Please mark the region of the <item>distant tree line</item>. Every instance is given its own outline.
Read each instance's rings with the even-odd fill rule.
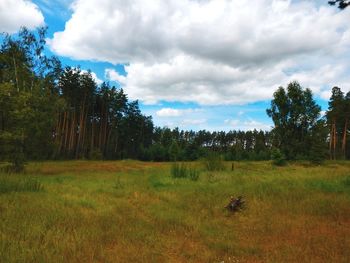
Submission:
[[[289,159],[327,158],[335,159],[342,158],[350,158],[349,147],[349,107],[350,93],[344,95],[338,87],[333,89],[326,118],[320,118],[320,107],[313,101],[311,90],[305,90],[296,82],[290,83],[286,90],[279,88],[276,92],[267,113],[273,119],[275,126],[272,131],[232,131],[226,132],[192,131],[155,127],[151,116],[145,116],[140,110],[138,101],[130,101],[122,88],[111,86],[108,82],[97,85],[90,71],[83,71],[78,67],[63,67],[58,58],[45,56],[45,28],[40,28],[35,33],[23,28],[16,36],[2,35],[2,43],[0,51],[0,160],[10,161],[16,166],[23,164],[24,160],[47,159],[123,159],[128,158],[157,161],[180,160],[195,160],[213,152],[221,155],[227,160],[268,160],[273,149],[278,149]]]
[[[271,147],[271,133],[262,130],[246,131],[212,132],[204,130],[197,131],[184,131],[177,128],[173,129],[156,127],[153,133],[152,144],[150,147],[141,149],[139,158],[143,160],[166,161],[170,160],[174,161],[179,160],[195,160],[204,157],[210,153],[222,155],[225,160],[269,160]]]
[[[98,86],[94,80],[90,72],[83,72],[79,68],[63,67],[57,58],[44,56],[45,36],[45,27],[34,33],[24,28],[19,32],[18,37],[14,38],[8,35],[4,35],[0,52],[0,156],[4,159],[52,159],[97,158],[113,159],[126,158],[137,158],[140,145],[147,148],[152,144],[153,124],[151,117],[142,114],[137,101],[129,101],[123,90],[111,86],[107,83]]]

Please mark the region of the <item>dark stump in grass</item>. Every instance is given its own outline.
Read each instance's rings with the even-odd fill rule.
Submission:
[[[224,207],[228,210],[233,213],[242,210],[244,207],[245,201],[242,196],[237,197],[239,198],[233,198],[235,197],[231,196],[230,202]]]

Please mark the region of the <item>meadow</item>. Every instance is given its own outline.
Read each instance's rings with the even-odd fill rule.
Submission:
[[[170,163],[161,163],[130,161],[59,161],[55,162],[32,162],[27,165],[26,173],[21,175],[0,174],[0,262],[183,262],[350,262],[350,162],[328,162],[321,166],[311,166],[306,163],[296,163],[281,167],[272,166],[270,162],[235,162],[233,172],[231,163],[227,163],[224,171],[206,171],[199,162],[187,164],[199,171],[198,178],[172,178]],[[245,210],[232,214],[224,209],[232,195],[243,195],[246,201]]]

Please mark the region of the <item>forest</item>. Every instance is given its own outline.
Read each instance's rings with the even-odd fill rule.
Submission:
[[[242,131],[238,130],[210,132],[205,130],[195,131],[187,131],[162,127],[155,127],[151,116],[146,116],[141,112],[138,101],[131,101],[121,87],[111,86],[107,81],[97,86],[90,71],[81,70],[79,66],[75,67],[63,66],[58,57],[49,57],[44,52],[46,28],[40,28],[34,32],[23,28],[15,37],[3,33],[0,54],[0,160],[12,162],[13,166],[21,169],[26,160],[54,160],[85,159],[98,160],[135,159],[151,161],[188,160],[196,160],[212,153],[218,154],[226,160],[269,160],[274,153],[288,160],[313,160],[319,162],[325,159],[350,159],[349,137],[350,91],[346,94],[338,87],[334,87],[329,102],[329,107],[325,115],[321,117],[321,107],[315,103],[311,90],[305,89],[297,82],[292,82],[285,88],[281,87],[274,93],[270,108],[265,111],[272,119],[274,126],[271,131]]]

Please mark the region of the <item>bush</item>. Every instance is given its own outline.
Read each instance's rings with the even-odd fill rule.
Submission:
[[[271,155],[271,157],[273,165],[279,166],[283,166],[287,164],[286,158],[284,154],[278,149],[273,149]]]
[[[0,193],[15,192],[38,192],[43,190],[43,187],[41,183],[37,180],[36,179],[23,177],[13,176],[5,175],[7,176],[1,176],[0,179]]]
[[[180,164],[176,162],[172,164],[171,171],[171,176],[174,178],[186,178],[188,174],[188,169],[186,165],[182,163]]]
[[[180,164],[176,162],[172,164],[171,171],[171,176],[174,178],[188,178],[193,181],[197,181],[199,178],[199,172],[196,168],[192,167],[188,167],[187,165],[183,163]]]
[[[199,171],[194,168],[189,168],[188,171],[188,175],[190,180],[194,181],[198,181],[199,177]]]
[[[209,153],[202,161],[204,166],[207,171],[221,171],[225,170],[225,166],[224,162],[219,154],[213,153]]]

